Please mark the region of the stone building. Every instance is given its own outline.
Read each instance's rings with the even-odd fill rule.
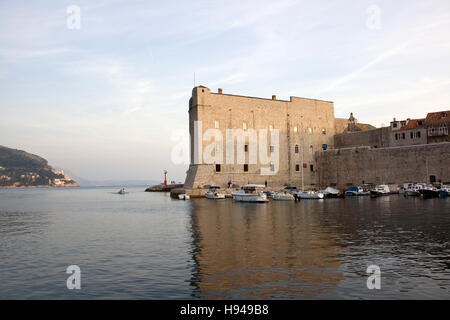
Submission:
[[[445,111],[429,113],[427,115],[424,122],[424,126],[427,131],[427,135],[428,143],[433,143],[446,141],[450,141],[449,135],[448,133],[448,129],[450,125],[450,109],[449,111]]]
[[[189,104],[189,114],[191,149],[191,164],[188,171],[185,183],[185,189],[205,188],[210,185],[226,186],[230,181],[236,185],[251,183],[263,184],[267,182],[268,186],[301,185],[303,179],[304,185],[315,185],[317,169],[315,153],[323,148],[332,148],[335,133],[344,131],[348,125],[347,119],[335,119],[333,102],[291,96],[289,100],[281,100],[272,95],[271,99],[225,94],[219,89],[218,93],[211,92],[209,88],[202,86],[198,86],[193,89]],[[218,160],[213,163],[204,163],[202,153],[205,149],[197,147],[212,143],[203,141],[202,137],[208,129],[215,129],[221,132],[222,137],[226,137],[228,129],[241,129],[246,135],[249,131],[265,129],[270,133],[277,129],[279,133],[279,148],[275,151],[273,145],[267,146],[267,155],[279,152],[279,168],[271,174],[261,175],[263,168],[273,170],[273,164],[262,163],[258,158],[255,164],[250,162],[249,155],[249,137],[245,137],[245,163],[237,163],[237,146],[233,146],[234,164],[227,163],[223,160]],[[213,153],[223,151],[223,159],[227,157],[228,150],[217,150]],[[197,133],[195,128],[197,121],[201,121],[201,127]]]
[[[390,132],[389,146],[403,146],[412,145],[427,144],[427,132],[424,123],[425,119],[409,119],[397,122],[395,118],[391,123],[390,129],[391,133]]]

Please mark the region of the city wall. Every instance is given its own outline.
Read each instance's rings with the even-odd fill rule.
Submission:
[[[370,146],[328,150],[316,153],[318,168],[318,184],[321,186],[334,186],[340,189],[345,189],[350,186],[367,183],[376,184],[401,184],[409,182],[430,182],[430,177],[434,176],[437,182],[450,183],[450,142],[444,142],[433,144],[384,148],[375,148]]]

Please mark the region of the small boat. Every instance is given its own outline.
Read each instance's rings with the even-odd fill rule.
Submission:
[[[189,200],[190,198],[190,196],[186,194],[179,194],[178,197],[180,200]]]
[[[244,185],[240,190],[234,191],[232,193],[233,198],[235,201],[242,202],[268,202],[267,196],[265,192],[263,190],[265,187],[265,185],[247,184],[249,185]]]
[[[420,196],[420,190],[423,189],[423,186],[419,184],[412,184],[407,188],[405,189],[404,196],[411,196],[416,197]]]
[[[338,198],[340,194],[339,190],[336,189],[331,187],[327,187],[326,189],[318,191],[324,195],[324,198]]]
[[[428,198],[439,197],[440,193],[440,190],[430,185],[428,186],[426,186],[419,191],[422,198]]]
[[[370,191],[361,187],[362,186],[354,186],[345,191],[345,196],[360,196],[369,195],[370,193]]]
[[[205,197],[208,199],[225,199],[225,194],[222,194],[217,191],[217,190],[221,188],[217,186],[211,186],[208,192],[206,192]]]
[[[310,190],[308,191],[300,191],[296,193],[298,199],[322,199],[324,198],[324,194],[323,193]]]
[[[450,186],[448,186],[444,185],[444,187],[443,185],[439,191],[439,195],[441,198],[448,197],[450,194]]]
[[[280,190],[280,191],[273,194],[272,196],[273,200],[290,201],[294,200],[294,196],[290,193],[285,190]]]
[[[390,192],[389,187],[386,185],[377,185],[374,189],[370,190],[370,194],[371,196],[375,196],[388,195]]]
[[[118,192],[118,194],[122,194],[122,195],[126,193],[125,190],[125,188],[121,188]]]

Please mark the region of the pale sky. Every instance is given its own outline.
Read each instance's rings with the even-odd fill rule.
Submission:
[[[204,85],[216,92],[219,87],[226,93],[265,97],[275,94],[281,99],[296,96],[335,101],[335,116],[347,118],[352,111],[359,120],[377,126],[389,124],[393,117],[400,119],[425,117],[427,112],[450,109],[450,0],[398,1],[284,1],[183,1],[81,0],[59,1],[0,0],[0,145],[21,149],[43,156],[52,165],[66,169],[84,178],[95,180],[118,179],[142,179],[161,180],[163,168],[169,170],[169,180],[184,181],[187,165],[175,165],[171,160],[171,150],[177,142],[170,138],[182,128],[188,136],[188,104],[195,72],[197,85]],[[66,8],[76,4],[81,10],[79,29],[69,29],[66,22],[71,15]]]

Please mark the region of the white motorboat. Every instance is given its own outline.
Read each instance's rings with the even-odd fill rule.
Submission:
[[[388,186],[386,185],[377,185],[375,188],[370,191],[371,196],[375,196],[386,195],[390,193],[390,190]]]
[[[217,186],[211,186],[208,191],[207,193],[206,191],[205,197],[208,199],[225,199],[225,194],[222,194],[218,192],[218,188],[219,189],[221,188]]]
[[[324,194],[323,193],[310,190],[308,191],[300,191],[296,193],[297,197],[301,199],[322,199],[324,198]]]
[[[283,190],[277,192],[272,195],[272,199],[274,200],[289,201],[294,200],[294,196],[290,193]]]
[[[233,199],[236,201],[243,202],[268,202],[267,196],[263,191],[265,187],[264,185],[248,184],[249,185],[245,185],[239,190],[232,192]]]
[[[180,200],[189,200],[190,198],[190,196],[186,194],[179,194],[178,197]]]
[[[324,198],[335,198],[339,197],[340,191],[336,189],[331,187],[327,187],[326,189],[318,191],[324,195]]]

